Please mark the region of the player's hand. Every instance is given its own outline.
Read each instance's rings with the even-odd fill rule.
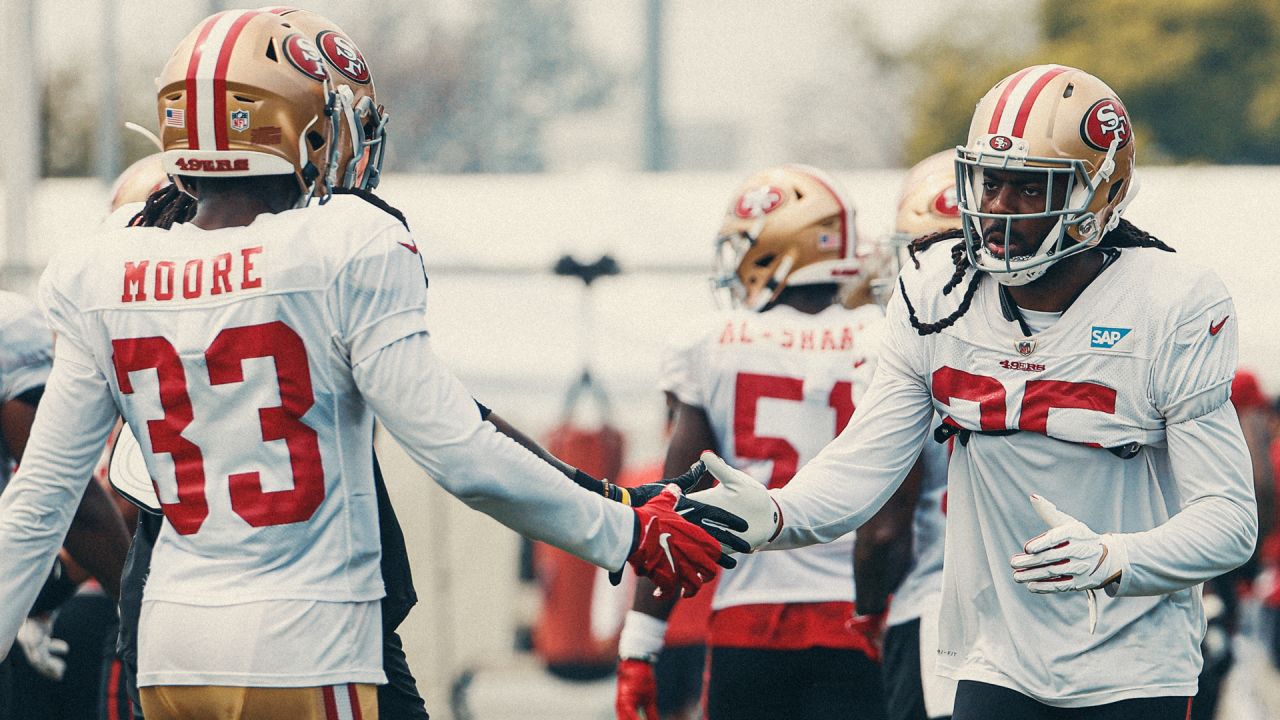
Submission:
[[[1024,546],[1024,552],[1013,556],[1010,562],[1016,582],[1026,584],[1030,591],[1036,593],[1050,593],[1099,589],[1119,579],[1126,563],[1123,543],[1114,535],[1099,535],[1082,522],[1056,508],[1053,503],[1037,495],[1031,495],[1031,504],[1050,529],[1028,541]]]
[[[775,538],[782,527],[782,513],[764,485],[747,474],[731,467],[713,452],[704,451],[701,458],[707,469],[719,482],[717,487],[691,494],[690,499],[731,513],[747,523],[745,530],[739,530],[726,526],[725,533],[731,531],[742,542],[734,544],[724,543],[725,552],[740,551],[744,542],[752,551],[766,544]]]
[[[639,659],[623,659],[618,663],[615,702],[615,711],[617,720],[659,720],[656,702],[657,690],[652,663]]]
[[[39,674],[51,680],[60,681],[65,673],[67,663],[65,657],[68,653],[69,647],[66,641],[52,637],[53,618],[48,613],[27,618],[20,627],[15,640],[21,648],[30,666]]]
[[[887,611],[876,614],[861,615],[854,613],[846,623],[846,629],[858,638],[863,641],[863,648],[869,658],[876,662],[880,662],[883,648],[883,642],[884,630],[887,617]]]
[[[658,587],[657,594],[682,593],[686,597],[691,597],[706,583],[715,578],[717,561],[726,567],[732,567],[737,563],[721,553],[720,543],[697,526],[687,521],[675,512],[674,508],[680,496],[679,488],[673,485],[642,507],[635,509],[639,529],[634,548],[627,560],[639,575],[649,577]]]
[[[663,491],[668,484],[674,484],[678,486],[682,493],[687,493],[695,486],[706,471],[704,464],[700,460],[691,466],[688,471],[676,477],[633,487],[627,489],[630,495],[630,505],[634,507],[640,507]]]

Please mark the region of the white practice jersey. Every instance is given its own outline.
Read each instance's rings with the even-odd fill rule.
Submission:
[[[155,546],[144,602],[216,607],[251,606],[264,623],[227,640],[249,648],[233,657],[211,651],[196,661],[207,684],[295,685],[382,681],[379,644],[350,639],[349,626],[371,624],[368,612],[352,619],[348,603],[376,610],[383,591],[372,464],[374,413],[416,461],[449,491],[515,529],[614,569],[624,564],[634,529],[633,511],[586,492],[482,421],[470,396],[432,354],[425,326],[426,279],[414,240],[392,216],[353,196],[337,196],[325,205],[257,217],[249,226],[206,231],[188,223],[166,230],[136,227],[111,231],[52,263],[41,282],[41,300],[58,339],[53,369],[23,466],[0,505],[0,596],[23,598],[25,582],[55,549],[49,538],[69,523],[74,503],[64,510],[59,495],[83,488],[117,408],[137,434],[166,519]],[[286,602],[291,613],[311,602],[346,622],[318,634],[308,623],[280,623],[260,603]],[[245,658],[280,657],[282,640],[299,670],[274,677],[247,671]],[[148,668],[147,627],[140,628],[140,682],[173,682],[183,667]],[[17,629],[13,603],[0,610],[0,645]],[[143,617],[181,618],[151,607]],[[313,662],[310,676],[302,668],[321,653],[333,663]]]
[[[939,444],[930,438],[925,444],[920,456],[923,474],[919,497],[912,519],[912,558],[909,570],[894,592],[886,620],[886,626],[894,626],[919,618],[926,606],[936,606],[936,601],[930,598],[941,591],[947,504],[947,483],[948,443]]]
[[[22,296],[6,291],[0,291],[0,405],[44,384],[52,367],[52,335],[34,304]],[[14,459],[7,456],[4,443],[0,441],[0,490],[2,492],[14,467]]]
[[[765,312],[731,311],[716,315],[667,355],[660,384],[662,390],[672,392],[684,403],[704,409],[724,460],[770,487],[783,487],[801,465],[813,458],[849,420],[857,397],[865,390],[874,371],[878,332],[884,316],[879,306],[867,305],[850,311],[835,305],[813,316],[783,305]],[[738,556],[738,567],[723,573],[713,600],[713,610],[748,604],[852,602],[854,589],[852,567],[853,533],[837,541],[786,553],[762,553]]]
[[[951,455],[938,666],[946,675],[1006,686],[1057,706],[1088,706],[1137,697],[1196,694],[1204,620],[1197,584],[1247,560],[1257,536],[1249,457],[1228,393],[1236,365],[1237,319],[1228,293],[1216,276],[1157,249],[1127,249],[1084,290],[1056,324],[1028,339],[1002,314],[997,283],[983,277],[967,314],[939,333],[922,336],[909,323],[908,299],[921,323],[942,319],[956,308],[970,278],[948,296],[939,292],[954,270],[948,252],[936,249],[922,255],[922,268],[903,271],[907,299],[899,292],[890,303],[877,375],[849,428],[775,496],[787,524],[774,545],[782,548],[833,539],[868,519],[897,488],[925,439],[935,411],[972,433]],[[1100,614],[1095,634],[1090,634],[1085,593],[1036,595],[1014,582],[1008,559],[1046,528],[1027,499],[1038,493],[1100,533],[1123,533],[1128,562],[1118,586],[1098,595]]]

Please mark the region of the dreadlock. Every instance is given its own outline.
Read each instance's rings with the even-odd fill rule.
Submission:
[[[962,282],[966,274],[971,270],[961,228],[923,236],[908,244],[908,253],[915,267],[919,269],[920,263],[917,254],[940,242],[960,238],[960,242],[951,247],[951,253],[955,270],[952,276],[942,289],[943,294],[947,295]],[[951,326],[968,311],[981,279],[985,273],[974,271],[958,307],[949,315],[935,322],[927,323],[920,322],[908,297],[903,280],[899,277],[899,287],[908,312],[911,325],[922,336],[937,333]],[[1176,251],[1154,236],[1138,228],[1126,219],[1121,219],[1117,225],[1103,237],[1096,247],[1102,249],[1153,248],[1168,252]]]
[[[173,225],[188,222],[195,216],[197,208],[196,199],[178,189],[176,185],[170,184],[152,193],[148,198],[144,206],[127,224],[131,227],[156,227],[168,229]],[[408,223],[402,212],[368,190],[357,188],[335,188],[332,194],[350,194],[358,197],[393,216],[408,230]]]
[[[196,199],[178,189],[176,185],[170,184],[150,194],[143,207],[127,224],[131,227],[157,227],[168,229],[174,224],[184,223],[192,219],[196,211]]]

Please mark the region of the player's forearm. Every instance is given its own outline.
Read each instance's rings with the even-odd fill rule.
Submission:
[[[782,533],[765,549],[784,549],[831,541],[853,531],[873,517],[898,488],[916,461],[928,431],[932,410],[927,389],[915,381],[883,378],[885,366],[883,360],[866,398],[845,430],[797,473],[785,487],[771,492],[782,513]]]
[[[0,599],[0,656],[6,651],[48,573],[75,514],[114,417],[114,409],[104,381],[86,366],[65,362],[60,358],[55,364],[31,432],[22,466],[0,498]]]
[[[621,569],[631,548],[635,529],[634,510],[583,490],[539,458],[479,420],[473,400],[458,381],[435,358],[425,334],[407,337],[379,350],[352,370],[361,392],[383,424],[409,454],[441,486],[467,504],[522,534],[555,546],[609,570]],[[414,367],[415,381],[406,385],[404,368]]]
[[[103,488],[97,482],[89,482],[63,545],[75,561],[99,582],[110,597],[119,598],[121,574],[130,543],[130,536],[119,510]]]
[[[1252,554],[1257,538],[1257,509],[1253,494],[1249,456],[1234,411],[1228,403],[1206,416],[1169,426],[1167,433],[1171,464],[1183,508],[1170,519],[1152,530],[1121,535],[1129,560],[1115,595],[1152,595],[1173,592],[1205,581],[1244,563]]]

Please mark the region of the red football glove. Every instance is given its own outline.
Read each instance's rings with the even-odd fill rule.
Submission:
[[[617,682],[615,700],[615,711],[617,720],[658,720],[659,716],[656,704],[656,683],[652,664],[644,660],[636,659],[622,659],[619,663],[617,671]]]
[[[635,508],[638,530],[632,551],[627,560],[639,575],[649,577],[658,587],[657,595],[683,592],[685,597],[692,597],[702,585],[715,578],[717,562],[733,562],[728,557],[722,558],[720,543],[699,527],[687,521],[673,510],[680,496],[680,489],[673,485],[641,507]]]

